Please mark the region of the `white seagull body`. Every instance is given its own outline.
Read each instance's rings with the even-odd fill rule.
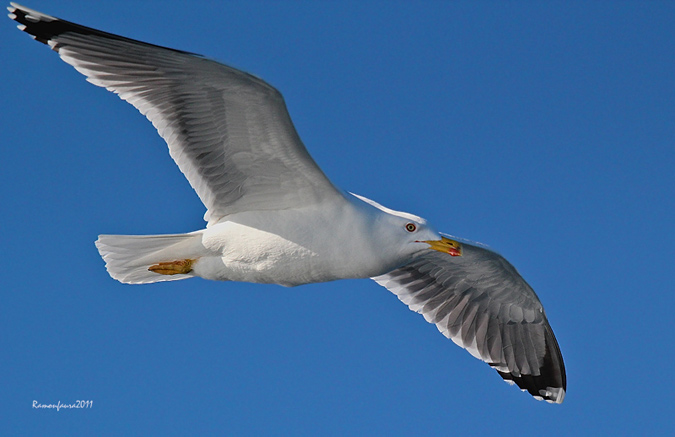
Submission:
[[[514,383],[538,399],[561,404],[565,396],[566,380],[562,356],[539,299],[527,283],[503,257],[484,247],[441,235],[418,216],[387,209],[373,201],[341,191],[333,185],[309,155],[294,128],[281,94],[259,78],[194,54],[148,44],[78,25],[11,3],[10,17],[19,23],[18,27],[57,52],[61,58],[87,77],[88,81],[120,95],[148,118],[168,144],[170,153],[207,208],[205,229],[186,234],[145,236],[101,235],[96,244],[111,276],[124,283],[144,283],[200,277],[213,280],[273,283],[289,286],[348,278],[373,278],[459,345],[494,368],[507,382]]]

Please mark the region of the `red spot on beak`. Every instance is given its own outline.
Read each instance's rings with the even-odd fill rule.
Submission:
[[[448,253],[452,256],[461,256],[461,251],[453,247],[452,247],[448,249]]]

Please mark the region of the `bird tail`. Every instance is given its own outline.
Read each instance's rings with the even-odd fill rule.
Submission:
[[[111,277],[123,283],[137,284],[186,279],[194,276],[190,271],[189,264],[186,272],[163,274],[150,270],[151,267],[156,266],[160,263],[168,263],[181,260],[193,262],[204,250],[201,244],[201,231],[185,234],[161,235],[100,235],[95,244],[101,256],[106,263],[106,268]]]

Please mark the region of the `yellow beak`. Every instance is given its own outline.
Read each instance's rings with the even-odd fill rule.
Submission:
[[[449,239],[443,236],[441,240],[432,240],[420,241],[429,244],[431,249],[444,253],[450,254],[452,256],[462,256],[462,247],[460,243],[456,241]]]

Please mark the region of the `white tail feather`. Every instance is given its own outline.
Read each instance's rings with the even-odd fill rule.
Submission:
[[[187,234],[138,236],[130,235],[100,235],[95,244],[99,252],[106,264],[106,268],[111,277],[123,283],[136,284],[178,280],[194,277],[191,273],[185,274],[165,275],[149,271],[149,267],[157,263],[199,257],[201,254],[199,249],[204,249],[201,245],[201,231]]]

